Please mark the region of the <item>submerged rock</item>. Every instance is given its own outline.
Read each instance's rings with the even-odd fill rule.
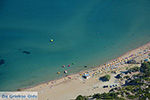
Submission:
[[[28,54],[32,54],[28,51],[22,51],[22,53]]]
[[[87,66],[84,66],[84,68],[87,68]]]
[[[1,65],[5,64],[5,60],[4,59],[0,59],[0,65]]]

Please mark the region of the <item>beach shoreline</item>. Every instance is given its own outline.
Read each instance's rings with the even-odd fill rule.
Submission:
[[[113,62],[112,61],[114,60],[121,57],[126,55],[130,53],[135,51],[135,50],[148,46],[146,45],[150,45],[150,42],[147,43],[134,49],[130,50],[127,52],[123,54],[118,57],[111,60],[105,63]],[[47,82],[42,82],[38,84],[24,88],[20,88],[20,90],[24,90],[32,88],[40,85],[49,83],[50,82],[59,80],[64,78],[67,77],[65,76],[62,77],[57,79],[46,81]],[[91,67],[89,68],[76,73],[72,73],[68,75],[67,76],[71,76],[74,75],[81,73],[83,73],[87,71],[99,68],[99,67],[104,65],[106,63],[102,64],[101,64],[95,67]]]
[[[19,89],[19,91],[35,91],[39,92],[40,99],[43,98],[41,99],[45,98],[43,99],[49,98],[46,100],[51,100],[55,99],[53,97],[57,97],[56,94],[59,95],[61,94],[63,95],[59,96],[61,97],[65,96],[72,91],[75,94],[71,93],[69,97],[65,97],[65,98],[61,100],[64,100],[69,98],[73,98],[78,94],[79,90],[82,95],[83,92],[85,90],[81,91],[80,88],[82,88],[78,85],[84,86],[85,84],[87,85],[85,89],[88,89],[92,87],[88,84],[96,84],[98,81],[98,77],[109,73],[110,75],[112,71],[116,71],[117,73],[121,71],[125,70],[125,68],[130,67],[128,66],[132,67],[128,64],[123,63],[127,60],[128,61],[133,59],[138,59],[139,61],[143,60],[148,57],[146,55],[150,53],[150,42],[146,43],[146,44],[129,51],[118,57],[109,61],[104,64],[102,64],[93,68],[90,68],[79,72],[74,74],[71,74],[67,76],[59,78],[60,79],[53,80],[47,81],[49,82],[44,82],[40,84],[26,88]],[[82,79],[82,75],[85,73],[89,73],[91,77],[90,79],[86,80]],[[66,90],[66,87],[70,85],[71,86],[75,86],[78,92],[74,92],[74,90],[72,88]],[[67,94],[62,94],[62,91],[63,90],[64,90],[68,91],[65,93]],[[117,68],[113,68],[108,66],[118,66]],[[52,95],[52,97],[48,95],[47,93],[51,93]],[[84,92],[86,94],[83,94],[84,95],[89,94]],[[58,100],[60,99],[56,99],[54,100]],[[104,91],[107,92],[108,90]],[[119,65],[116,64],[120,63],[119,64]],[[52,91],[56,90],[55,91],[55,92]],[[109,70],[106,69],[108,68]]]

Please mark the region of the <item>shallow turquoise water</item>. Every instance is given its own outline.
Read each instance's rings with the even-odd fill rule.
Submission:
[[[101,64],[111,59],[119,56],[129,50],[133,49],[150,41],[150,1],[148,0],[54,0],[0,0],[0,59],[5,59],[5,64],[0,66],[0,90],[14,90],[18,88],[26,87],[30,86],[46,81],[58,78],[65,75],[64,74],[58,75],[55,73],[58,71],[62,72],[65,70],[60,66],[69,64],[74,63],[70,68],[64,68],[70,73],[77,72],[84,69],[84,65],[91,67]],[[32,53],[28,55],[22,53],[23,50],[29,51]],[[48,42],[50,38],[54,39],[53,43]]]

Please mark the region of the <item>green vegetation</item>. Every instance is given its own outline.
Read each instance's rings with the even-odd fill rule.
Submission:
[[[88,97],[87,97],[80,95],[74,100],[88,100]]]
[[[102,77],[100,77],[100,80],[105,81],[109,81],[110,79],[110,75],[106,75]]]
[[[129,79],[127,78],[131,78],[128,76],[124,76],[124,78]]]
[[[99,99],[101,98],[101,94],[99,93],[95,94],[91,97]]]
[[[17,91],[21,91],[21,89],[17,89]]]
[[[134,99],[138,97],[134,95],[133,95],[127,95],[128,100],[129,99]]]
[[[142,63],[142,64],[140,68],[140,71],[144,74],[149,77],[150,75],[150,62],[146,62]]]
[[[136,66],[134,67],[129,69],[128,71],[131,72],[135,72],[140,71],[140,67]]]
[[[141,67],[135,67],[128,70],[128,71],[132,72],[136,72],[138,71],[141,73],[131,76],[133,77],[129,79],[129,76],[125,76],[124,78],[126,78],[126,82],[125,85],[120,88],[121,87],[113,88],[107,93],[103,93],[101,94],[99,93],[95,94],[92,96],[91,97],[90,95],[90,100],[124,100],[128,99],[133,100],[149,100],[150,98],[150,84],[149,86],[150,78],[150,62],[145,62],[141,64]],[[78,96],[76,100],[88,100],[89,98],[89,97],[81,96],[82,95]],[[104,76],[100,78],[102,78],[106,80],[106,79],[109,80],[110,78],[109,74]],[[80,99],[81,98],[83,99]]]
[[[93,95],[93,99],[99,100],[103,99],[101,100],[126,100],[117,96],[119,94],[117,93],[106,93],[100,94],[98,93]]]
[[[127,66],[126,70],[130,69],[128,68]]]

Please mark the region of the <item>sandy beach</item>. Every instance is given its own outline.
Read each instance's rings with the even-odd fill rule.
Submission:
[[[108,85],[108,86],[112,85],[116,84],[114,85],[120,86],[121,84],[121,82],[120,82],[116,79],[113,77],[120,73],[120,71],[124,71],[128,68],[131,68],[136,66],[140,66],[140,64],[126,64],[126,62],[130,60],[134,60],[140,63],[141,61],[149,58],[150,48],[150,41],[149,43],[130,51],[117,58],[107,62],[108,63],[102,64],[104,65],[95,66],[95,68],[94,68],[80,72],[76,74],[70,75],[57,80],[50,81],[36,86],[24,89],[20,89],[23,91],[37,91],[39,95],[39,100],[71,100],[75,99],[78,95],[91,95],[95,93],[100,93],[107,92],[112,88],[103,88],[104,85]],[[99,77],[104,75],[108,74],[112,77],[111,78],[110,81],[106,82],[103,82],[99,80]],[[89,79],[84,79],[82,76],[86,73],[87,73],[91,76],[90,77]],[[114,72],[115,70],[116,74],[112,73],[113,70]]]

